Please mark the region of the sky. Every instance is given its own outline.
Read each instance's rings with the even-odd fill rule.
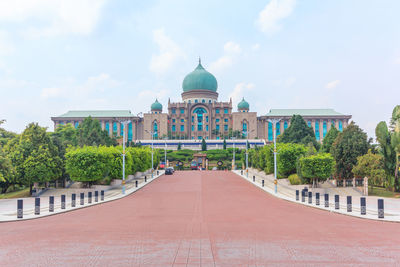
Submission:
[[[325,1],[298,0],[232,1],[204,0],[200,1],[178,0],[161,1],[111,0],[15,0],[0,2],[0,119],[7,119],[4,128],[19,133],[32,121],[53,130],[52,116],[58,116],[70,110],[128,109],[134,114],[148,112],[156,97],[166,109],[169,97],[173,103],[181,100],[183,78],[195,68],[200,57],[205,68],[217,77],[219,101],[228,101],[231,97],[235,107],[243,96],[250,104],[250,110],[262,115],[275,108],[332,108],[341,113],[352,115],[352,119],[373,138],[376,124],[381,120],[389,121],[394,106],[400,103],[400,1],[345,0]]]

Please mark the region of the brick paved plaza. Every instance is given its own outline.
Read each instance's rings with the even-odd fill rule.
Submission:
[[[171,176],[164,176],[126,198],[111,202],[54,216],[25,221],[0,224],[0,266],[259,266],[274,265],[287,266],[298,265],[303,266],[318,265],[322,266],[347,265],[394,266],[400,262],[400,224],[374,221],[335,214],[278,199],[264,192],[231,172],[211,172],[177,172]]]

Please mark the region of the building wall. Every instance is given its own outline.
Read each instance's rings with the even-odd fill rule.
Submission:
[[[168,132],[168,114],[164,113],[156,113],[158,114],[152,113],[145,113],[143,119],[143,135],[144,139],[148,139],[146,140],[152,139],[151,133],[153,130],[153,126],[155,121],[157,122],[158,134],[158,138],[161,139],[164,135],[167,136]]]
[[[232,127],[233,131],[241,131],[242,133],[243,127],[243,122],[247,122],[247,130],[249,135],[249,139],[253,139],[257,137],[258,137],[257,113],[255,112],[233,112],[232,115],[232,119],[233,125]]]

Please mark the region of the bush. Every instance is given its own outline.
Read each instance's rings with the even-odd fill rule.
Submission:
[[[308,180],[308,182],[314,181],[315,179],[324,180],[328,179],[332,174],[334,170],[334,158],[328,153],[321,153],[323,154],[314,155],[300,158],[298,166],[299,166],[299,176]]]
[[[289,175],[288,179],[291,185],[298,185],[302,184],[301,180],[297,174],[293,174]]]

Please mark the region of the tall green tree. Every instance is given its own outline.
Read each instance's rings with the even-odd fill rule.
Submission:
[[[15,169],[12,165],[11,160],[9,159],[5,153],[0,150],[0,183],[1,193],[6,193],[7,190],[14,182]]]
[[[101,126],[99,121],[95,119],[92,119],[90,116],[84,119],[84,120],[78,127],[77,144],[82,147],[83,145],[91,146],[107,145],[106,146],[116,145],[116,140],[110,137],[106,131],[101,129]]]
[[[312,143],[317,150],[319,150],[320,145],[319,144],[316,140],[314,132],[312,128],[308,126],[304,120],[301,115],[293,115],[291,119],[291,123],[290,125],[278,139],[278,142],[287,143],[294,143],[307,145],[308,143]]]
[[[224,137],[223,144],[223,149],[226,150],[227,146],[226,140]]]
[[[329,178],[332,174],[334,170],[334,165],[335,165],[333,157],[328,153],[323,153],[304,157],[299,158],[299,166],[298,173],[301,178],[306,179],[312,182],[314,187],[316,181],[318,184],[318,180],[324,181]]]
[[[332,146],[331,151],[334,158],[336,162],[336,171],[335,175],[339,178],[352,178],[353,174],[352,169],[357,163],[357,158],[367,153],[368,151],[369,145],[366,133],[353,122],[349,126],[344,129],[338,136]]]
[[[5,146],[8,141],[9,140],[17,136],[17,134],[6,130],[4,128],[0,127],[0,148]],[[6,122],[5,120],[0,120],[0,125]]]
[[[376,139],[379,144],[379,151],[383,158],[384,169],[386,173],[386,177],[388,180],[386,185],[390,188],[395,188],[395,180],[396,158],[396,152],[394,147],[392,143],[392,137],[393,133],[389,130],[385,121],[380,121],[376,127],[375,131]]]
[[[321,151],[321,152],[326,153],[330,153],[330,152],[332,145],[339,134],[340,133],[332,124],[331,128],[326,135],[322,142]]]
[[[202,147],[202,151],[206,151],[207,149],[207,145],[205,140],[203,137],[201,147]]]

